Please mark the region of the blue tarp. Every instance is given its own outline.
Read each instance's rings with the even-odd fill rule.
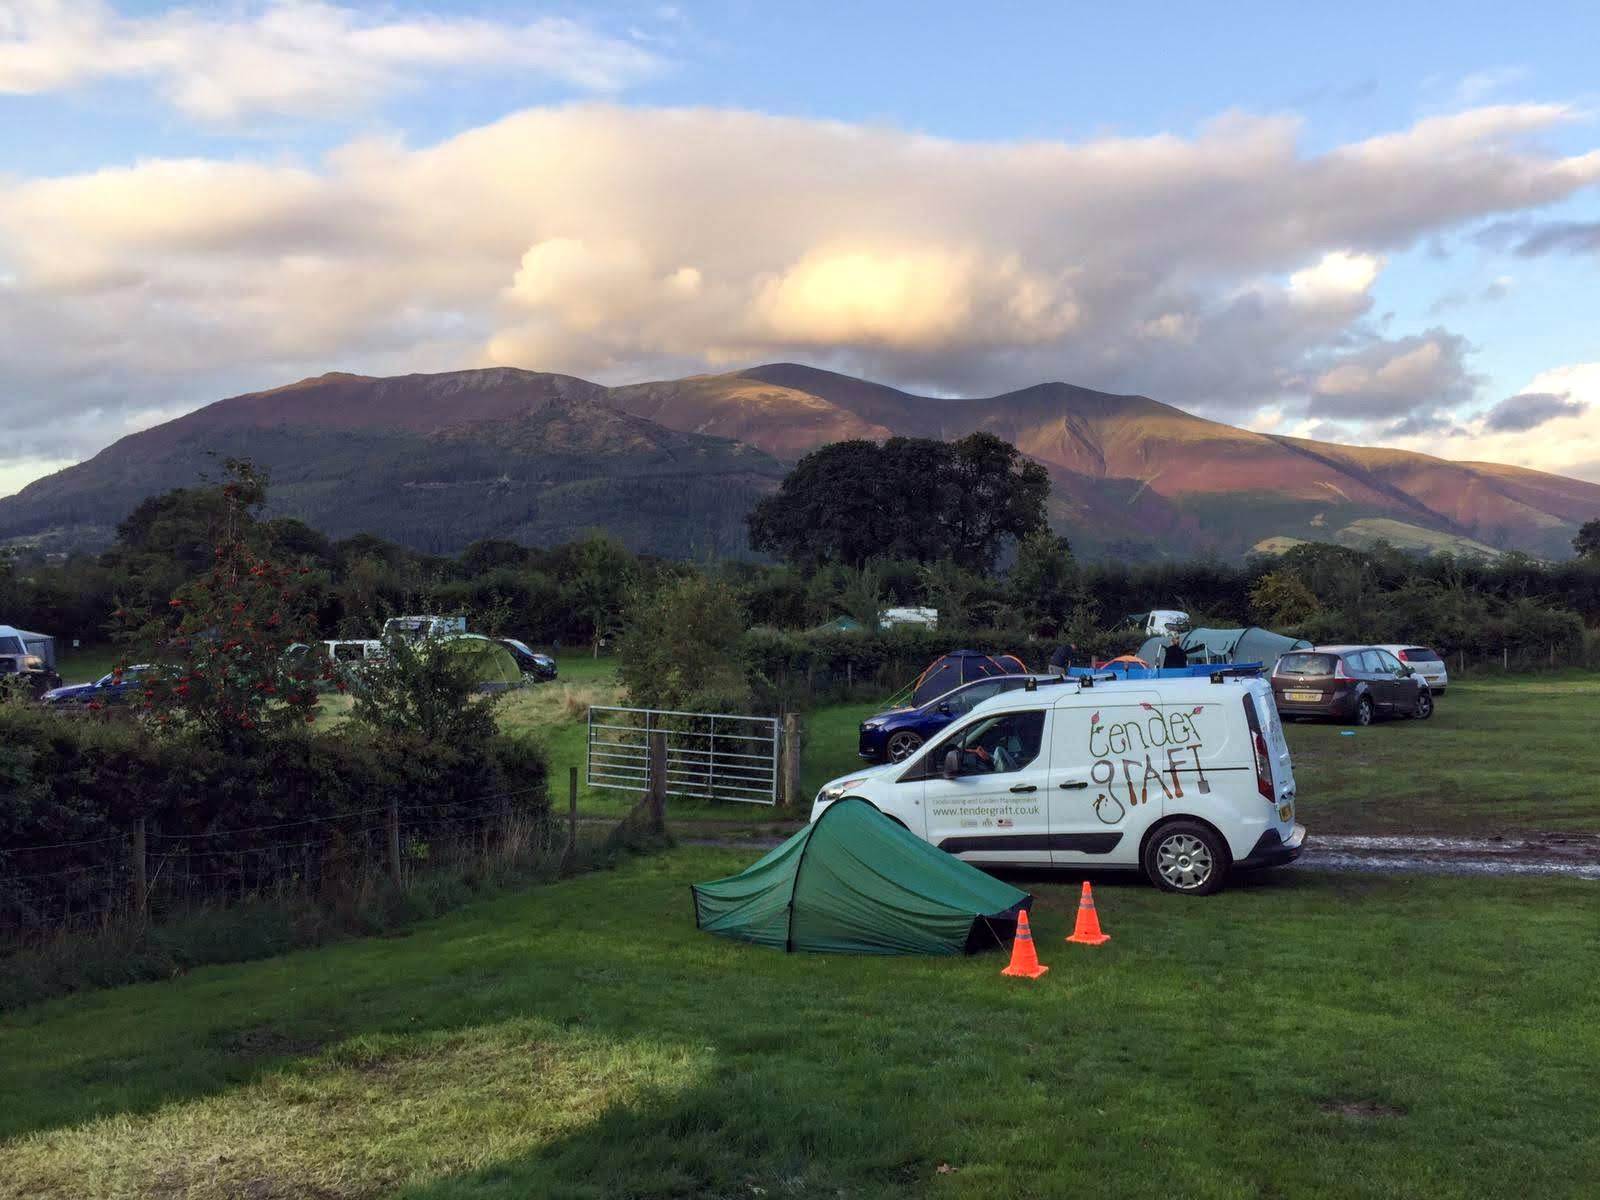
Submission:
[[[1116,663],[1097,668],[1083,667],[1069,668],[1067,673],[1074,677],[1091,677],[1099,679],[1113,676],[1119,679],[1154,679],[1205,678],[1225,666],[1230,670],[1239,671],[1260,670],[1264,664],[1258,662],[1251,663],[1209,664],[1196,664],[1180,668],[1152,668],[1126,663]]]

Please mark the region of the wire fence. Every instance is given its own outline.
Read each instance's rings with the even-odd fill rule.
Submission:
[[[158,828],[154,818],[135,820],[129,828],[108,836],[0,849],[0,946],[19,946],[57,935],[99,930],[129,920],[163,921],[203,907],[216,907],[255,898],[338,897],[362,882],[386,878],[402,888],[420,874],[474,863],[570,853],[565,832],[552,824],[544,785],[442,802],[387,803],[329,815],[194,831]]]

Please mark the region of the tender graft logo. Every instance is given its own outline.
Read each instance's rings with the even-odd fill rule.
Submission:
[[[1202,795],[1211,792],[1200,755],[1205,741],[1200,727],[1206,704],[1199,705],[1186,712],[1165,712],[1141,701],[1139,713],[1126,719],[1102,721],[1102,712],[1096,711],[1090,719],[1089,748],[1094,760],[1090,778],[1101,790],[1092,801],[1096,816],[1103,824],[1118,825],[1131,807],[1151,802],[1153,783],[1161,799],[1181,799],[1184,795],[1184,773],[1192,775],[1192,783]]]

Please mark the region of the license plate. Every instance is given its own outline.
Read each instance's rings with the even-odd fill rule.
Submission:
[[[1292,702],[1305,702],[1313,703],[1321,701],[1322,693],[1315,691],[1287,690],[1284,693],[1286,699]]]

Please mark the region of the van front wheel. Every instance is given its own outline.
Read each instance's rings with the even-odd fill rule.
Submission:
[[[1221,889],[1224,884],[1227,865],[1227,852],[1220,839],[1210,828],[1196,822],[1180,821],[1163,827],[1147,843],[1144,855],[1144,868],[1149,879],[1161,890],[1188,895],[1210,895]]]

